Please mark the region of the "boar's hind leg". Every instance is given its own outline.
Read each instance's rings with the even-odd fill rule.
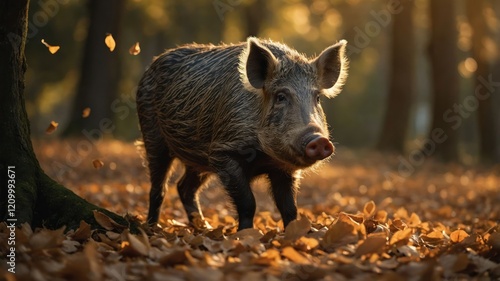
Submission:
[[[201,179],[199,174],[190,167],[186,166],[186,170],[184,175],[182,179],[178,184],[178,194],[188,216],[190,222],[192,223],[194,218],[193,213],[198,213],[202,216],[199,205],[198,194],[198,190],[202,183],[202,179]]]
[[[277,207],[280,213],[285,227],[292,221],[297,218],[296,195],[298,180],[288,173],[278,170],[268,173],[268,177],[270,181],[271,185],[271,191]]]
[[[238,215],[239,226],[238,227],[238,231],[244,229],[253,227],[253,219],[255,214],[256,206],[255,199],[251,189],[249,177],[243,172],[244,170],[236,160],[229,158],[223,157],[219,159],[224,159],[223,163],[217,163],[216,166],[217,174],[222,184],[226,190],[236,208]]]
[[[160,209],[163,202],[165,192],[164,187],[165,180],[168,169],[173,159],[169,154],[168,149],[162,142],[152,143],[145,138],[144,141],[148,163],[149,172],[151,185],[150,194],[148,218],[148,224],[153,225],[157,223],[159,218]]]

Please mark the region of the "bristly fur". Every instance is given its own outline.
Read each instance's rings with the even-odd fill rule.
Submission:
[[[146,71],[139,84],[136,98],[138,115],[143,139],[135,143],[143,156],[144,164],[148,167],[151,183],[150,204],[148,223],[156,223],[164,194],[164,183],[178,159],[185,168],[185,175],[178,185],[179,195],[187,213],[199,212],[197,192],[210,176],[215,174],[237,206],[239,215],[246,215],[243,227],[249,227],[256,207],[251,203],[254,199],[249,185],[252,178],[267,174],[276,204],[282,215],[285,225],[296,217],[295,197],[303,169],[315,170],[327,160],[311,154],[306,148],[316,139],[330,139],[326,119],[318,98],[321,94],[331,98],[340,92],[347,76],[348,63],[345,54],[345,39],[326,49],[326,55],[312,59],[281,43],[250,37],[246,42],[228,45],[212,45],[190,44],[171,49],[157,57]],[[285,102],[278,103],[280,95],[285,96]],[[243,212],[241,206],[247,208]]]

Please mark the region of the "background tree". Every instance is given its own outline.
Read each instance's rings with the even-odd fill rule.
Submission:
[[[95,227],[99,227],[94,218],[93,211],[98,210],[108,215],[118,222],[126,225],[126,221],[121,217],[87,202],[46,175],[41,168],[35,155],[30,137],[30,129],[24,101],[24,76],[26,69],[25,49],[27,25],[27,12],[29,0],[8,0],[0,2],[0,66],[0,120],[1,140],[0,153],[0,179],[2,183],[0,207],[0,220],[5,221],[11,216],[7,211],[7,195],[8,169],[14,171],[15,177],[15,210],[16,225],[26,222],[35,227],[59,228],[65,225],[71,228],[76,228],[82,219]]]
[[[493,75],[490,54],[486,46],[488,42],[493,40],[490,29],[486,22],[486,16],[485,11],[487,7],[488,1],[482,0],[466,0],[466,13],[472,29],[472,58],[477,62],[477,69],[474,74],[474,91],[469,95],[475,95],[484,96],[487,98],[478,98],[477,118],[479,135],[479,155],[482,162],[500,162],[499,156],[500,144],[496,130],[500,124],[498,118],[495,113],[493,92],[485,86],[483,81],[488,81],[488,77]]]
[[[400,153],[404,153],[405,142],[408,129],[409,119],[414,96],[415,81],[415,43],[413,25],[413,1],[406,0],[402,2],[402,11],[393,16],[392,31],[391,56],[389,77],[390,81],[384,120],[377,147],[382,150],[391,150]]]
[[[121,18],[123,13],[125,0],[109,0],[105,1],[97,0],[89,0],[88,4],[88,8],[90,15],[89,19],[90,21],[84,51],[79,84],[76,97],[75,97],[69,123],[64,132],[65,135],[79,135],[83,129],[90,130],[99,128],[102,120],[106,118],[112,120],[113,114],[111,107],[111,103],[118,95],[118,89],[120,74],[120,66],[119,49],[111,54],[109,49],[104,43],[104,39],[108,33],[112,35],[116,41],[120,41]],[[86,118],[82,118],[82,110],[88,107],[91,109],[91,114]]]
[[[255,0],[248,4],[247,4],[243,10],[243,16],[245,23],[245,30],[246,36],[258,36],[262,28],[262,26],[265,21],[267,14],[268,10],[266,6],[267,1],[263,0]]]
[[[430,49],[430,57],[432,73],[432,121],[429,138],[436,139],[432,134],[438,130],[443,130],[446,137],[444,142],[437,142],[435,148],[435,156],[445,161],[459,161],[458,146],[458,129],[452,128],[452,124],[446,121],[444,115],[447,110],[453,109],[453,105],[458,103],[459,91],[459,78],[457,70],[457,40],[456,19],[455,6],[457,1],[451,0],[442,0],[440,1],[429,1],[430,7],[431,36]]]

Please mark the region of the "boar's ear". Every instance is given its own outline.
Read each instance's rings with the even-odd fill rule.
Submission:
[[[265,82],[276,69],[278,61],[268,48],[260,43],[257,38],[249,37],[247,41],[247,45],[240,58],[240,65],[239,69],[242,80],[246,89],[255,92],[256,89],[262,89]]]
[[[345,48],[347,43],[346,39],[341,41],[325,49],[319,56],[312,60],[311,64],[316,68],[320,87],[322,88],[325,95],[330,98],[336,96],[341,90],[347,76],[348,63],[345,54]]]

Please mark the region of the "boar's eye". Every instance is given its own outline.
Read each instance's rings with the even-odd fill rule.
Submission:
[[[283,103],[287,101],[287,97],[286,96],[283,92],[280,92],[276,94],[276,98],[275,98],[276,103]]]

